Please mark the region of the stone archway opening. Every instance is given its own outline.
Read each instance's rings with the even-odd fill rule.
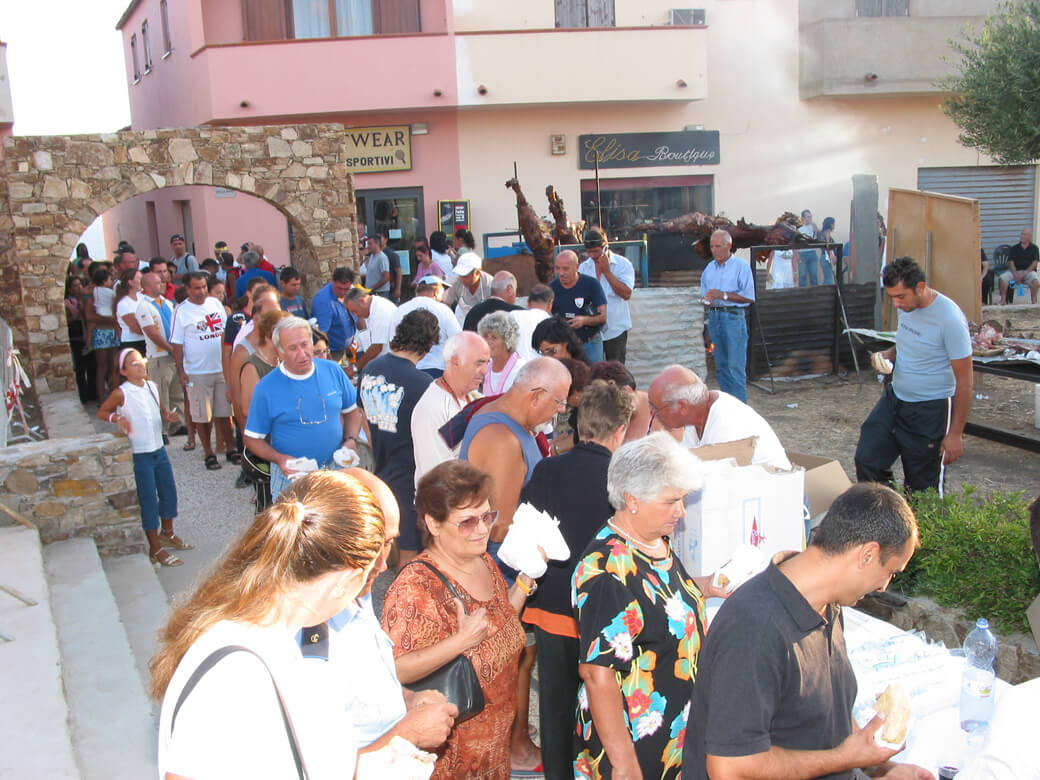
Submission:
[[[223,187],[257,197],[275,207],[293,226],[296,238],[295,261],[310,294],[325,283],[337,265],[357,266],[356,219],[353,179],[346,169],[342,124],[312,124],[265,127],[208,127],[152,130],[88,136],[11,136],[4,139],[3,175],[0,179],[0,315],[10,324],[25,367],[42,392],[72,390],[75,386],[63,307],[65,271],[79,237],[97,216],[134,197],[167,187],[197,184]]]

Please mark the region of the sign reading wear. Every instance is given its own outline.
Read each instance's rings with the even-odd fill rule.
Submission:
[[[599,134],[583,135],[579,136],[579,169],[594,169],[598,158],[598,168],[630,168],[664,166],[715,165],[720,164],[720,135],[718,131],[682,131],[676,132]]]
[[[345,130],[346,143],[345,160],[348,171],[354,173],[412,170],[410,126],[397,126],[358,128],[349,128]]]

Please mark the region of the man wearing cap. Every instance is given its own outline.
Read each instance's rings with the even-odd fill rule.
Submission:
[[[170,239],[170,243],[173,254],[170,261],[176,264],[176,272],[173,280],[175,283],[182,284],[184,275],[188,273],[200,271],[200,267],[196,258],[187,251],[185,239],[182,234],[173,234]]]
[[[719,389],[746,404],[747,400],[746,380],[747,338],[746,310],[755,298],[753,273],[747,261],[732,254],[732,237],[725,230],[717,230],[710,236],[710,249],[713,259],[704,269],[701,279],[701,300],[708,308],[708,328],[714,348],[714,360]]]
[[[603,341],[604,359],[625,362],[627,349],[627,334],[632,325],[629,303],[635,280],[634,268],[627,257],[611,252],[605,234],[597,229],[590,229],[583,234],[587,258],[578,266],[579,273],[596,278],[601,284],[607,303],[606,322],[600,334]]]
[[[491,290],[492,294],[488,299],[477,304],[470,310],[465,319],[463,329],[475,332],[481,319],[488,314],[498,311],[516,312],[523,308],[515,304],[518,285],[516,277],[510,272],[503,270],[495,274],[492,280]]]
[[[474,252],[467,252],[460,255],[453,271],[457,278],[444,295],[444,303],[450,307],[454,306],[459,325],[463,324],[469,311],[477,304],[491,297],[493,277],[481,269],[482,259]]]
[[[604,359],[601,331],[607,316],[607,302],[602,288],[595,278],[578,273],[578,255],[570,250],[563,250],[557,256],[555,262],[556,277],[549,283],[554,293],[552,313],[566,319],[583,345],[590,362],[595,363]]]
[[[355,326],[353,319],[342,302],[354,281],[354,271],[345,267],[338,267],[333,273],[331,282],[327,284],[314,295],[311,302],[311,313],[319,329],[327,335],[331,359],[337,363],[343,358],[344,352],[354,338]]]
[[[421,370],[425,371],[435,378],[440,376],[445,369],[444,346],[450,338],[461,331],[460,324],[451,309],[441,301],[446,285],[445,280],[433,275],[426,275],[416,282],[416,296],[398,307],[391,328],[391,333],[395,332],[401,320],[410,312],[420,308],[430,311],[437,318],[440,330],[439,340],[415,366]]]

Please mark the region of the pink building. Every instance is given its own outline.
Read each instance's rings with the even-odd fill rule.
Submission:
[[[699,0],[697,9],[674,9],[669,0],[133,0],[117,24],[123,35],[133,128],[312,122],[341,122],[353,149],[360,223],[391,235],[391,246],[402,251],[440,226],[439,201],[469,201],[468,221],[476,235],[516,229],[514,197],[503,186],[517,164],[524,191],[539,213],[548,214],[543,188],[553,183],[575,219],[600,220],[615,234],[648,217],[670,217],[694,209],[764,222],[803,208],[838,218],[837,237],[846,238],[852,174],[876,174],[884,206],[888,186],[913,187],[952,167],[984,199],[989,179],[1003,174],[957,143],[957,130],[941,112],[935,82],[945,71],[946,41],[996,7],[995,0],[892,2],[781,0],[752,4],[727,0]],[[243,190],[186,187],[155,190],[106,214],[106,240],[129,239],[141,254],[169,253],[168,235],[184,231],[202,260],[216,242],[260,241],[276,266],[288,261],[290,236],[285,216]],[[1035,217],[1036,168],[1030,165],[1021,178],[1025,208],[1012,222]],[[983,199],[983,246],[1008,242],[1004,225],[989,221]],[[599,204],[591,159],[601,154]]]

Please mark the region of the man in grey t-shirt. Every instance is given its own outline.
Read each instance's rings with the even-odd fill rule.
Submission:
[[[368,255],[365,274],[365,287],[371,291],[385,297],[389,297],[391,276],[389,259],[381,250],[377,237],[368,237],[366,244],[366,251]]]
[[[970,410],[973,384],[972,347],[965,316],[952,300],[926,285],[923,272],[911,258],[903,257],[885,267],[882,276],[885,291],[900,312],[895,346],[878,354],[887,361],[894,361],[893,379],[862,426],[855,456],[856,473],[858,481],[893,483],[892,465],[898,457],[902,462],[906,489],[920,491],[932,487],[940,489],[942,466],[954,462],[963,454],[963,430]]]

